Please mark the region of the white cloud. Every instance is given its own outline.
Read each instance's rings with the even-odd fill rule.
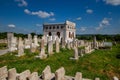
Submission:
[[[24,11],[26,14],[30,14],[31,12],[27,9],[24,10]]]
[[[92,9],[88,9],[85,11],[89,14],[92,14],[93,12],[93,10]]]
[[[15,28],[13,27],[17,27],[13,24],[9,24],[8,27]]]
[[[75,19],[77,20],[81,20],[83,18],[79,17],[77,18]]]
[[[51,21],[55,21],[57,19],[53,18],[48,19]]]
[[[36,24],[37,27],[41,27],[43,25],[40,24]]]
[[[29,4],[24,0],[16,0],[14,1],[19,2],[18,5],[18,6],[22,7],[23,6],[27,6]]]
[[[110,4],[111,5],[116,6],[120,5],[120,0],[102,0],[106,2],[106,4]]]
[[[100,22],[98,27],[96,27],[96,30],[100,30],[104,28],[105,27],[110,25],[110,22],[111,18],[105,18]]]
[[[82,32],[86,31],[86,27],[80,27],[80,31]]]
[[[109,20],[108,18],[104,18],[101,23],[103,25],[107,25],[105,26],[110,25]]]
[[[27,14],[34,15],[36,15],[41,18],[47,18],[55,15],[54,14],[53,12],[49,12],[49,13],[45,11],[41,11],[40,9],[40,11],[32,12],[30,10],[26,9],[23,11]]]

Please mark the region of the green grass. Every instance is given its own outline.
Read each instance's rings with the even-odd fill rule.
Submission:
[[[89,78],[94,79],[96,77],[100,77],[101,80],[109,80],[114,76],[116,76],[120,78],[120,59],[117,59],[116,56],[119,52],[120,54],[120,45],[116,45],[118,46],[113,46],[112,50],[97,50],[95,51],[91,54],[87,54],[83,57],[80,57],[78,61],[75,61],[68,59],[73,56],[73,50],[63,49],[59,50],[62,52],[58,53],[55,53],[55,54],[48,57],[47,59],[43,60],[37,59],[33,57],[36,55],[38,55],[39,52],[33,53],[29,53],[29,50],[25,50],[26,55],[21,57],[16,57],[17,52],[11,53],[1,56],[0,57],[0,67],[7,66],[8,66],[9,69],[14,67],[16,68],[18,73],[19,73],[27,69],[29,69],[31,72],[36,71],[40,74],[39,75],[41,74],[44,69],[47,65],[50,65],[52,72],[54,72],[59,68],[63,66],[64,67],[66,71],[66,75],[76,76],[75,75],[75,73],[78,72],[82,72],[84,78]]]
[[[0,43],[0,49],[6,49],[7,48],[7,44],[5,43]]]

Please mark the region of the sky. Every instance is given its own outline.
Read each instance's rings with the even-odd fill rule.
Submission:
[[[33,32],[42,34],[43,33],[42,28],[43,23],[63,23],[67,20],[76,23],[76,33],[79,34],[120,34],[120,0],[0,0],[0,32],[10,32],[25,33],[29,33]]]

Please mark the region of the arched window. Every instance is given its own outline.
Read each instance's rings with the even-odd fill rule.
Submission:
[[[69,38],[71,38],[71,33],[69,31]]]
[[[74,31],[72,34],[72,38],[74,38]]]
[[[53,26],[53,29],[55,29],[55,26]]]
[[[48,28],[51,29],[51,26]]]
[[[62,30],[64,26],[61,26],[61,28]]]
[[[45,28],[48,29],[48,27]]]
[[[57,35],[60,39],[60,32],[57,32]]]
[[[59,26],[57,26],[57,29],[59,29]]]

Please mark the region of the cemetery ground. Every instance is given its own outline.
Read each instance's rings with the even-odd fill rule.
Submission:
[[[47,58],[48,59],[41,60],[37,58],[34,57],[39,54],[39,51],[36,51],[36,53],[30,53],[29,50],[25,50],[25,55],[20,57],[14,56],[17,55],[17,51],[15,52],[13,52],[0,56],[0,67],[6,66],[10,69],[11,68],[16,68],[18,73],[19,73],[25,70],[29,69],[31,72],[36,71],[39,73],[39,76],[47,65],[49,65],[51,68],[53,73],[54,71],[63,66],[65,68],[66,74],[67,75],[69,75],[74,76],[76,72],[82,72],[84,78],[88,78],[95,79],[93,78],[98,77],[102,80],[108,80],[112,79],[113,76],[118,76],[116,77],[120,78],[120,59],[116,58],[116,55],[120,54],[120,44],[116,46],[113,46],[111,50],[96,50],[90,54],[86,54],[82,57],[78,58],[80,59],[76,61],[74,60],[70,60],[69,58],[74,55],[72,54],[74,53],[73,50],[63,49],[60,50],[60,53],[55,53]]]

